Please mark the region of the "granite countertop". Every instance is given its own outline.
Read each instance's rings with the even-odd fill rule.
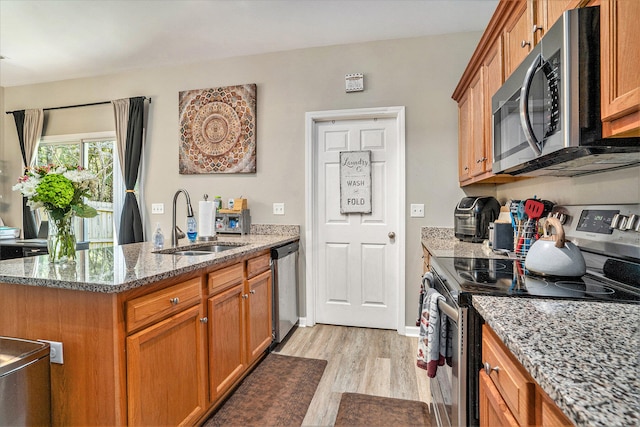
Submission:
[[[430,254],[436,257],[454,257],[477,258],[497,258],[504,259],[509,257],[500,253],[496,253],[492,249],[488,247],[487,240],[483,243],[476,243],[464,242],[455,237],[453,228],[422,227],[421,232],[421,240],[424,247],[428,250]]]
[[[118,293],[227,261],[239,256],[248,255],[273,247],[299,240],[299,226],[284,226],[279,229],[282,233],[276,234],[219,235],[217,242],[200,242],[190,245],[187,239],[179,240],[179,249],[195,249],[199,246],[224,243],[242,245],[230,250],[205,255],[191,256],[164,254],[157,253],[151,242],[138,243],[78,251],[75,264],[49,264],[47,255],[13,259],[0,261],[0,283],[6,283],[106,293]],[[262,226],[257,232],[269,232],[274,230]]]
[[[563,412],[578,426],[623,426],[640,425],[640,386],[638,358],[640,351],[640,305],[629,304],[495,297],[473,295],[473,304],[480,314],[540,386],[556,403]]]

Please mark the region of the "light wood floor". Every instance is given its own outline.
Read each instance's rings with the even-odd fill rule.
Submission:
[[[429,390],[428,379],[425,371],[416,367],[417,339],[400,335],[395,331],[349,327],[318,324],[313,327],[297,328],[291,336],[273,351],[278,354],[327,360],[328,364],[303,422],[304,426],[330,426],[334,424],[342,392],[351,392],[412,400],[419,400],[429,403]]]

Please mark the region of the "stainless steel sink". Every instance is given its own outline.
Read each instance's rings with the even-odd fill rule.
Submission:
[[[189,256],[212,255],[210,254],[214,253],[209,251],[189,250],[186,250],[182,251],[178,251],[169,253],[170,255]]]
[[[245,245],[225,244],[214,244],[210,245],[197,247],[190,249],[185,249],[175,248],[158,251],[157,253],[163,254],[185,256],[196,256],[209,255],[237,248]]]
[[[222,252],[228,250],[234,249],[244,245],[227,245],[213,244],[215,245],[211,245],[202,247],[194,248],[194,251],[215,252]]]

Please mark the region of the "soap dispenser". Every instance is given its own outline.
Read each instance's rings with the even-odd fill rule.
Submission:
[[[164,245],[164,237],[161,228],[160,224],[158,221],[156,229],[153,235],[153,239],[154,249],[162,249]]]
[[[197,222],[194,217],[195,216],[188,216],[186,226],[187,224],[187,236],[190,243],[195,243],[198,232],[197,226]]]

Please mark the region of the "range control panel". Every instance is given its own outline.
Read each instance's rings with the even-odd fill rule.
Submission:
[[[565,216],[564,230],[567,238],[582,249],[591,250],[605,255],[614,256],[631,257],[640,260],[640,204],[622,204],[618,205],[565,205],[554,209],[555,212]]]

